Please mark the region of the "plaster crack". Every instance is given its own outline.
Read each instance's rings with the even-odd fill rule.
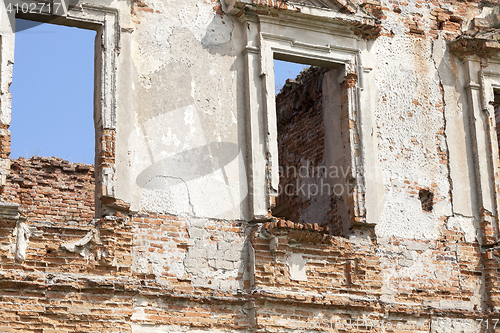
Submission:
[[[470,216],[459,213],[453,213],[450,215],[446,217],[457,217],[470,218],[475,220],[475,217],[474,216]]]
[[[448,140],[447,135],[447,125],[446,114],[445,112],[446,108],[445,89],[443,84],[443,80],[437,63],[435,51],[436,43],[437,40],[443,38],[441,33],[436,40],[431,40],[431,56],[432,62],[435,68],[438,79],[441,92],[442,105],[442,111],[443,127],[442,136],[444,140],[447,157],[447,161],[446,165],[448,174],[449,186],[448,194],[450,199],[451,212],[454,213],[453,202],[453,180],[451,177],[451,170],[449,160]],[[442,149],[439,145],[437,149]]]
[[[170,179],[175,179],[179,180],[185,185],[187,193],[188,199],[188,203],[191,210],[193,216],[197,216],[196,215],[194,208],[194,205],[192,204],[190,191],[187,182],[180,177],[164,176],[163,177]]]

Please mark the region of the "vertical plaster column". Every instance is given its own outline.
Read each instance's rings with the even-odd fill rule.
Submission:
[[[274,62],[274,56],[272,48],[267,44],[260,33],[260,65],[263,87],[262,91],[264,107],[266,139],[266,161],[268,168],[268,198],[270,207],[275,207],[275,200],[279,193],[279,166],[277,118],[275,93]]]
[[[474,151],[475,169],[478,203],[483,245],[492,244],[496,242],[495,231],[493,225],[496,212],[494,201],[493,180],[491,160],[492,153],[490,150],[491,147],[488,132],[488,121],[487,114],[483,112],[482,108],[480,79],[478,74],[481,70],[479,58],[474,55],[466,59],[467,81],[465,88],[467,92],[469,104],[469,114]]]
[[[11,26],[11,22],[15,24],[14,12],[8,13],[5,6],[0,6],[0,186],[6,185],[6,177],[10,168],[10,161],[9,157],[11,150],[11,140],[9,128],[11,121],[11,95],[9,89],[12,79],[13,67],[14,61],[15,25]]]
[[[260,64],[259,27],[258,19],[254,17],[243,16],[241,19],[246,32],[246,44],[242,51],[245,60],[246,70],[246,112],[248,156],[247,167],[250,201],[250,212],[253,220],[262,220],[268,218],[268,180],[266,174],[267,169],[266,156],[266,147],[265,118],[262,91],[263,93],[263,81],[261,77]]]

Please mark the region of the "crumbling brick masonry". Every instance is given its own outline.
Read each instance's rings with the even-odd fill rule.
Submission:
[[[0,332],[149,332],[500,332],[500,159],[497,124],[500,89],[500,4],[498,0],[387,1],[383,0],[158,0],[124,1],[80,0],[60,16],[45,12],[10,12],[0,6]],[[96,146],[96,166],[38,157],[10,161],[11,85],[15,42],[14,17],[96,30],[94,111]],[[286,168],[307,166],[339,171],[328,178],[328,188],[336,189],[335,193],[289,195],[282,189],[295,180],[313,188],[319,178],[286,176]],[[277,98],[274,93],[274,59],[315,66],[311,71],[290,82]]]

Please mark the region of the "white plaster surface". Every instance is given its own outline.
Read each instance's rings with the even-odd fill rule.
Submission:
[[[179,279],[190,280],[193,286],[221,290],[236,290],[242,288],[242,280],[238,277],[244,273],[246,258],[244,234],[227,232],[227,225],[220,221],[194,218],[189,218],[181,226],[186,228],[187,232],[179,231],[179,237],[169,237],[169,231],[158,230],[153,237],[140,234],[147,231],[140,229],[135,231],[139,243],[134,248],[132,270],[139,273],[154,274],[158,283],[169,284],[164,278],[165,275]],[[162,252],[149,252],[150,243],[161,244]],[[181,238],[187,247],[187,251],[177,247]]]
[[[307,281],[306,268],[305,266],[307,262],[307,260],[303,258],[304,257],[300,254],[292,253],[287,259],[287,263],[289,268],[290,274],[290,279],[298,281]]]
[[[441,133],[444,123],[442,112],[438,111],[442,101],[440,90],[440,80],[431,57],[432,45],[428,41],[409,36],[396,36],[392,38],[380,38],[376,44],[376,52],[379,59],[377,66],[378,75],[376,81],[380,93],[376,114],[379,133],[379,148],[378,152],[385,191],[385,202],[376,228],[377,236],[390,236],[423,239],[436,239],[438,235],[438,216],[451,214],[451,205],[449,195],[449,172],[446,164],[440,163],[438,149],[447,149],[446,136]],[[423,212],[420,207],[417,187],[431,189],[437,203],[431,213]]]
[[[162,14],[158,15],[137,14],[141,23],[134,32],[132,42],[132,61],[137,74],[135,82],[135,119],[128,135],[128,147],[130,164],[132,168],[131,177],[135,184],[130,190],[133,209],[204,217],[236,219],[244,217],[248,191],[244,147],[241,143],[245,136],[238,125],[243,116],[238,108],[243,102],[238,100],[238,80],[242,79],[234,67],[234,23],[231,17],[216,15],[212,4],[192,0],[183,2],[163,0],[151,2],[147,5]]]

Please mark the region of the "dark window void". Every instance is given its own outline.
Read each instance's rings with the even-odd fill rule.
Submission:
[[[295,78],[287,79],[276,98],[277,128],[280,180],[276,204],[272,212],[274,216],[300,223],[316,223],[320,226],[328,228],[331,234],[341,235],[348,231],[349,216],[346,201],[349,188],[346,176],[350,170],[346,168],[341,133],[341,118],[340,85],[337,80],[337,70],[311,66],[302,66],[302,72]],[[282,73],[278,73],[275,61],[275,75],[277,83]]]
[[[421,203],[422,211],[427,212],[431,212],[433,209],[433,193],[427,189],[423,189],[419,190],[419,198]]]
[[[13,82],[10,88],[12,95],[12,117],[10,130],[12,135],[11,158],[38,156],[56,156],[74,162],[94,163],[95,149],[95,134],[93,117],[94,67],[95,31],[48,24],[35,25],[28,21],[16,19],[15,51],[13,75]]]

